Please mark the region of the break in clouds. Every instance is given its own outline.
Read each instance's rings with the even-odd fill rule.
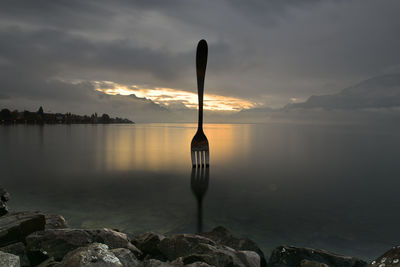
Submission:
[[[311,95],[336,95],[343,89],[357,84],[372,77],[400,73],[400,47],[398,11],[400,4],[397,0],[381,1],[368,0],[340,1],[255,1],[173,1],[2,1],[0,11],[0,106],[12,109],[37,109],[39,105],[54,112],[70,112],[86,114],[95,112],[128,117],[136,121],[194,121],[196,111],[176,100],[170,107],[153,101],[145,96],[108,95],[97,90],[95,82],[108,82],[141,88],[169,88],[182,92],[196,93],[195,50],[198,40],[205,38],[209,44],[209,56],[206,78],[205,93],[223,97],[242,100],[252,104],[251,109],[282,108],[289,103],[306,101]],[[358,96],[353,96],[352,101],[357,101]]]

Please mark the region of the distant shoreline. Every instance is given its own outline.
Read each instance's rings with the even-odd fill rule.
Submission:
[[[125,118],[121,118],[117,117],[113,118],[106,114],[105,113],[100,116],[96,113],[89,115],[78,115],[70,113],[45,113],[41,106],[38,111],[34,112],[28,111],[25,110],[21,112],[17,110],[11,111],[8,109],[1,109],[0,114],[0,125],[27,124],[37,125],[52,124],[134,124],[134,122],[130,120]]]

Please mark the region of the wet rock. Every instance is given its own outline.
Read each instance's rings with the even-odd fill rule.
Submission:
[[[42,214],[27,212],[20,212],[16,213],[11,213],[4,216],[0,217],[0,247],[19,242],[24,242],[26,237],[33,232],[43,230],[45,226],[45,216]]]
[[[367,265],[369,267],[385,267],[400,266],[400,246],[398,246],[392,248],[376,259]]]
[[[268,266],[272,267],[301,266],[302,260],[304,265],[305,264],[314,262],[330,266],[351,267],[362,267],[366,266],[366,262],[356,258],[344,256],[332,253],[327,251],[315,249],[305,248],[301,248],[290,246],[279,246],[273,250],[269,260]]]
[[[8,208],[6,203],[9,199],[9,194],[5,189],[1,188],[0,189],[0,216],[2,216],[8,213]]]
[[[172,261],[180,257],[185,265],[199,262],[203,262],[210,265],[219,266],[260,266],[260,258],[257,253],[249,251],[238,251],[223,245],[219,245],[210,239],[196,235],[182,234],[184,235],[176,235],[164,238],[159,245],[159,249],[168,260]]]
[[[6,253],[0,251],[0,266],[15,267],[19,267],[20,265],[20,260],[18,256],[12,254]]]
[[[30,262],[27,255],[27,251],[25,246],[22,242],[18,242],[4,247],[0,247],[0,251],[8,253],[19,256],[21,266],[25,267],[26,266],[31,266]]]
[[[219,244],[227,246],[237,250],[242,250],[253,251],[257,253],[260,257],[261,261],[261,266],[263,267],[268,266],[264,255],[262,251],[257,244],[253,241],[247,238],[240,238],[236,237],[225,228],[223,226],[219,226],[215,228],[210,232],[200,233],[199,235],[206,237],[210,239]]]
[[[63,229],[68,228],[67,222],[63,216],[55,214],[46,214],[45,217],[46,222],[45,227],[45,229]]]
[[[78,267],[93,266],[100,267],[122,267],[124,266],[118,258],[110,251],[108,246],[104,244],[98,243],[93,243],[93,244],[73,250],[66,255],[59,266],[62,267],[73,267],[71,266]],[[124,265],[127,266],[136,266],[134,265]]]
[[[145,256],[148,255],[152,258],[155,259],[163,260],[164,259],[163,255],[159,249],[158,245],[159,245],[160,241],[164,239],[166,237],[165,236],[151,232],[146,232],[148,233],[141,234],[133,237],[131,241],[136,247],[142,251]]]
[[[86,246],[94,242],[102,243],[108,245],[111,249],[120,248],[126,248],[133,252],[136,256],[140,256],[141,252],[131,243],[125,234],[111,230],[111,229],[103,228],[105,229],[94,230],[72,229],[50,229],[33,233],[26,238],[27,248],[30,253],[40,253],[55,258],[55,260],[60,260],[69,252],[80,247]]]
[[[123,266],[141,266],[141,263],[130,250],[123,248],[119,248],[117,249],[112,249],[111,252],[119,259]]]

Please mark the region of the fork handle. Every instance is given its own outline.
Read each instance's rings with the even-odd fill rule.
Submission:
[[[208,47],[207,42],[203,39],[201,40],[200,40],[197,47],[196,58],[196,72],[197,76],[198,94],[199,111],[198,114],[199,115],[198,122],[198,131],[202,131],[203,127],[203,106],[204,84],[205,76],[207,61],[208,51]]]

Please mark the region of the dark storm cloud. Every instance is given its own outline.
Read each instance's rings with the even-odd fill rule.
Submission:
[[[13,28],[8,28],[0,32],[0,38],[5,41],[0,44],[0,49],[4,59],[9,61],[16,67],[49,75],[61,72],[78,72],[86,69],[95,71],[103,69],[110,72],[151,72],[155,77],[159,77],[163,79],[171,79],[178,75],[180,68],[185,68],[179,63],[184,55],[174,57],[161,51],[153,51],[144,47],[132,47],[127,41],[121,40],[110,42],[93,42],[76,35],[56,30],[25,31]],[[171,69],[166,66],[175,64],[175,71],[171,71]]]
[[[333,93],[362,80],[389,70],[399,69],[400,55],[397,51],[400,44],[398,33],[400,26],[397,11],[400,6],[399,1],[391,0],[381,2],[369,0],[335,1],[326,0],[282,1],[275,0],[269,1],[254,0],[210,1],[175,0],[171,1],[79,1],[75,0],[53,1],[11,1],[5,0],[0,5],[0,99],[20,99],[50,99],[54,101],[79,98],[81,102],[94,100],[85,92],[94,90],[88,81],[99,80],[109,80],[120,84],[175,88],[195,92],[194,54],[197,41],[205,37],[209,44],[209,58],[206,82],[206,93],[211,93],[246,98],[264,103],[268,106],[283,106],[293,97],[304,99],[313,94]],[[71,84],[73,80],[87,82]]]

